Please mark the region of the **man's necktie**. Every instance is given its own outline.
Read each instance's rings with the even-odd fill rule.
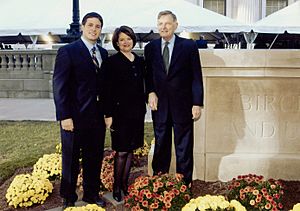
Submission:
[[[99,62],[96,56],[96,49],[94,46],[92,49],[92,57],[93,63],[94,63],[96,68],[96,72],[98,72],[99,68],[100,70]]]
[[[169,50],[168,46],[169,42],[165,42],[165,45],[163,51],[163,58],[164,64],[166,71],[167,75],[168,74],[169,64]]]
[[[94,46],[92,49],[92,59],[95,66],[96,71],[97,75],[100,69],[99,61],[98,60],[96,56],[96,49]],[[100,98],[98,94],[96,97],[97,102],[98,101],[100,101]]]

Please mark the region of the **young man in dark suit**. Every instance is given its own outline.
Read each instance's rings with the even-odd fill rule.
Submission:
[[[167,173],[169,170],[171,158],[172,132],[172,127],[174,130],[174,141],[176,153],[176,173],[184,176],[184,180],[188,186],[192,182],[193,162],[193,121],[199,119],[201,115],[201,106],[203,106],[203,90],[202,75],[199,54],[196,43],[192,40],[181,38],[174,34],[178,25],[176,16],[170,11],[163,11],[158,14],[158,30],[161,38],[150,42],[145,48],[146,70],[146,88],[149,95],[148,100],[149,105],[152,110],[152,114],[155,136],[155,146],[152,166],[154,174],[163,173]]]
[[[82,34],[81,38],[74,42],[60,48],[57,54],[53,78],[53,89],[57,120],[60,121],[61,131],[62,155],[62,176],[60,193],[64,200],[63,204],[63,208],[73,206],[78,197],[76,193],[76,186],[79,169],[79,161],[80,155],[82,156],[83,176],[83,188],[84,190],[83,201],[105,207],[105,202],[99,197],[100,181],[100,173],[102,161],[105,135],[105,128],[104,117],[101,98],[102,85],[100,68],[101,62],[108,57],[107,51],[96,44],[100,35],[103,24],[103,18],[98,14],[93,12],[85,15],[82,21]]]

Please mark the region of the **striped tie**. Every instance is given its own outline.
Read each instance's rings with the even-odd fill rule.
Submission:
[[[96,56],[96,49],[95,45],[92,49],[92,59],[94,64],[96,68],[96,73],[97,75],[100,69],[99,62]],[[96,101],[100,101],[100,99],[99,95],[96,95]]]
[[[99,68],[100,70],[99,62],[96,56],[96,50],[95,45],[92,49],[92,59],[94,64],[96,68],[96,72],[98,72]]]

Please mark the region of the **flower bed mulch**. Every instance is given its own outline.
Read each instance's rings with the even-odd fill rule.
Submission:
[[[8,188],[15,175],[23,173],[27,173],[32,171],[32,168],[25,168],[21,169],[18,169],[14,175],[9,179],[4,182],[0,187],[0,211],[37,211],[45,210],[61,206],[62,205],[62,201],[59,195],[59,181],[54,182],[54,187],[53,192],[46,201],[43,205],[36,205],[29,208],[21,208],[15,209],[8,207],[5,198],[6,191]],[[192,193],[194,198],[208,194],[214,195],[225,194],[226,192],[226,183],[220,182],[206,182],[199,180],[193,181]],[[285,188],[285,193],[283,199],[284,210],[287,211],[291,209],[293,205],[300,202],[300,181],[282,181]],[[132,169],[133,171],[130,177],[131,182],[137,177],[141,175],[145,175],[147,170],[147,157],[143,157],[140,161],[140,166]],[[106,210],[112,210],[113,206],[109,203]]]

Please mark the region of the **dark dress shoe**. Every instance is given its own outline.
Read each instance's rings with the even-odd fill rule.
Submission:
[[[113,197],[115,201],[120,202],[122,201],[121,193],[122,192],[118,191],[119,192],[113,191]]]
[[[66,199],[64,199],[63,202],[63,210],[69,207],[74,207],[75,206],[75,202],[70,201]]]
[[[129,195],[128,190],[128,186],[126,186],[124,185],[122,189],[124,195],[127,196]]]
[[[83,197],[82,200],[87,203],[90,204],[95,204],[103,208],[106,206],[106,202],[99,197],[95,197],[91,198],[87,197]]]

